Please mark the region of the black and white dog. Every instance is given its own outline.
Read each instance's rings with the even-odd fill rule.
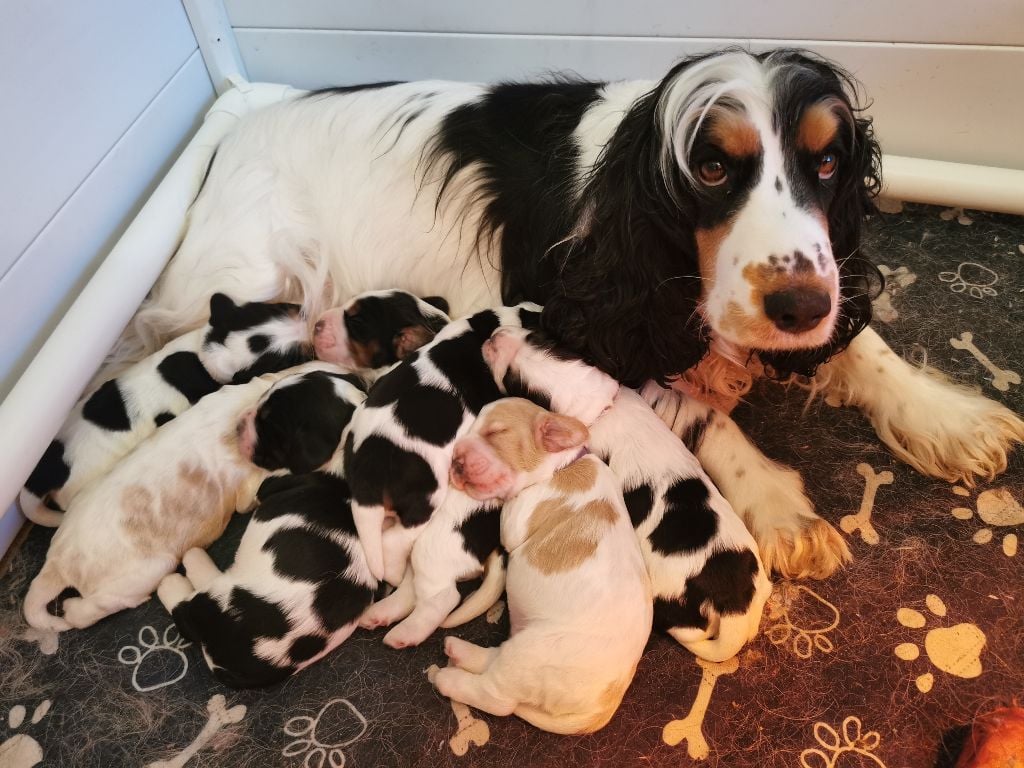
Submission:
[[[22,512],[32,521],[44,526],[59,526],[64,511],[78,492],[94,479],[106,473],[121,458],[165,423],[226,383],[246,383],[259,374],[279,371],[313,359],[307,325],[296,304],[253,303],[237,305],[224,294],[214,294],[209,301],[210,315],[207,325],[169,342],[162,349],[109,380],[77,404],[28,479],[19,499]]]
[[[684,59],[657,81],[603,83],[566,80],[489,86],[432,82],[350,87],[313,93],[254,113],[221,143],[183,242],[126,339],[124,350],[153,344],[201,322],[202,290],[240,290],[250,299],[287,296],[290,285],[314,286],[302,299],[317,303],[327,273],[335,305],[364,290],[390,286],[447,297],[456,316],[525,298],[545,304],[543,327],[551,337],[628,385],[671,382],[678,374],[693,392],[735,400],[763,370],[776,379],[804,373],[821,392],[863,410],[894,454],[928,475],[969,483],[1005,470],[1007,451],[1024,437],[1024,421],[1003,406],[911,367],[868,327],[877,273],[859,254],[862,222],[879,187],[879,148],[859,107],[853,82],[839,68],[805,51],[779,50],[758,54],[732,49]],[[694,443],[696,455],[756,536],[766,565],[788,576],[827,576],[849,555],[840,535],[815,514],[796,474],[763,458],[751,466],[743,484],[728,484],[729,458],[745,440],[739,429],[711,431]],[[673,392],[656,395],[680,435],[711,418],[708,407],[682,406]],[[274,245],[282,235],[297,245],[284,265]]]
[[[502,386],[508,359],[499,328],[525,332],[523,326],[535,326],[540,308],[530,303],[482,311],[449,324],[429,343],[376,382],[363,406],[355,414],[344,448],[344,472],[352,491],[354,519],[373,575],[395,584],[401,581],[413,540],[446,496],[454,441],[469,428],[482,407],[510,393]],[[529,388],[543,393],[555,410],[591,423],[609,405],[617,385],[610,377],[575,359],[549,359],[535,370],[525,366],[521,376]],[[386,564],[383,537],[386,518],[396,518]]]
[[[203,549],[192,549],[182,557],[186,575],[170,574],[161,581],[157,594],[184,636],[200,645],[208,665],[218,680],[233,687],[254,687],[272,684],[315,662],[345,640],[357,626],[356,621],[372,601],[377,582],[368,569],[351,514],[347,484],[338,474],[341,462],[338,449],[353,412],[366,396],[350,376],[318,371],[284,379],[263,396],[253,412],[244,415],[239,425],[240,450],[265,470],[287,469],[303,473],[265,479],[257,493],[258,505],[244,533],[232,566],[222,573]]]

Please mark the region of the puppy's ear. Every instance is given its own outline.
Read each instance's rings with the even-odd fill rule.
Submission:
[[[405,327],[396,336],[394,342],[395,346],[394,351],[398,360],[405,360],[410,354],[431,341],[437,333],[423,325]]]
[[[422,300],[426,303],[440,310],[446,314],[449,314],[450,309],[448,301],[444,298],[439,296],[431,296],[429,297],[424,297]]]
[[[553,413],[543,415],[538,426],[539,442],[546,452],[555,453],[581,446],[589,439],[589,433],[587,427],[575,418]]]
[[[213,294],[210,299],[210,325],[214,326],[219,325],[226,321],[228,315],[232,314],[236,308],[236,306],[232,299],[225,294],[219,292]]]

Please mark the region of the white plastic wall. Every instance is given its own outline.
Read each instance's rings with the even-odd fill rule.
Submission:
[[[64,0],[37,0],[0,4],[0,93],[4,98],[0,123],[0,286],[0,400],[5,396],[194,130],[214,93],[180,0],[91,0],[87,3]],[[0,554],[21,518],[3,510],[9,499],[0,502]]]

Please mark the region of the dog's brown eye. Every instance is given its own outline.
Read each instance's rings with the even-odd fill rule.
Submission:
[[[838,161],[835,153],[825,153],[819,158],[818,169],[818,173],[819,179],[826,180],[831,178],[836,172]]]
[[[715,160],[710,160],[700,164],[698,171],[701,181],[708,186],[717,186],[725,182],[728,174],[725,166],[722,162]]]

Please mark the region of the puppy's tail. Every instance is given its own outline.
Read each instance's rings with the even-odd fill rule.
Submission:
[[[463,601],[441,624],[442,628],[452,628],[462,625],[486,612],[501,596],[505,586],[505,556],[499,549],[495,549],[488,558],[485,564],[483,580],[479,588],[468,596]]]
[[[23,488],[19,494],[19,505],[22,512],[27,519],[40,526],[54,528],[59,526],[63,519],[64,513],[60,511],[48,508],[44,500],[26,488]]]
[[[80,595],[48,561],[31,584],[25,599],[23,610],[25,619],[31,627],[42,630],[63,631],[73,628],[62,616],[62,600]]]

